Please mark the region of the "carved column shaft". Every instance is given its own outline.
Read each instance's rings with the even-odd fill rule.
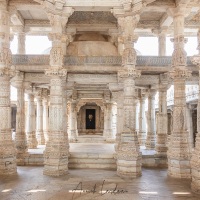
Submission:
[[[38,144],[39,145],[44,145],[45,143],[45,141],[43,129],[43,112],[42,97],[40,96],[38,96],[36,97],[37,101],[37,120],[36,129],[36,133]]]
[[[77,103],[75,102],[71,102],[71,138],[69,138],[73,141],[77,140],[78,135],[77,122],[77,112],[76,107]]]
[[[35,122],[36,122],[35,110],[34,99],[34,95],[32,94],[28,94],[28,107],[27,124],[27,138],[28,148],[32,149],[37,148],[37,143],[36,134],[35,130],[36,132],[36,126]]]
[[[46,144],[48,140],[48,125],[49,127],[48,121],[49,123],[48,114],[48,98],[47,96],[43,98],[43,103],[42,101],[43,105],[43,130],[45,142]]]
[[[54,176],[59,176],[67,173],[68,171],[68,148],[67,143],[66,136],[64,132],[63,119],[63,85],[61,76],[53,75],[51,76],[50,87],[51,85],[50,92],[50,98],[49,119],[49,139],[46,145],[46,148],[44,154],[44,164],[45,162],[44,169],[44,174]]]
[[[12,140],[11,127],[11,118],[10,95],[10,79],[11,73],[10,69],[11,61],[11,52],[9,48],[9,28],[10,30],[9,24],[10,18],[9,20],[9,15],[7,9],[7,2],[5,1],[1,1],[0,4],[0,60],[0,86],[1,84],[0,91],[0,114],[1,118],[0,123],[0,174],[6,175],[11,174],[15,174],[16,172],[16,156],[14,144]]]
[[[156,92],[155,90],[151,90],[149,91],[148,100],[148,107],[147,122],[148,126],[147,127],[147,133],[146,144],[145,142],[146,149],[153,149],[155,148],[156,140],[156,135],[155,118],[155,98]]]
[[[112,108],[113,104],[111,103],[106,103],[104,107],[104,131],[103,135],[107,141],[113,140],[114,139],[114,135],[112,133]]]
[[[24,158],[28,148],[27,143],[25,131],[25,105],[24,94],[24,90],[23,81],[22,83],[21,81],[17,83],[17,105],[16,122],[16,129],[15,140],[15,144],[17,152],[17,161],[18,165],[24,165]]]
[[[18,43],[17,54],[26,54],[25,44],[26,38],[26,34],[23,32],[21,32],[17,34]]]
[[[179,6],[175,9],[174,16],[174,51],[172,57],[172,70],[170,71],[170,75],[174,80],[174,98],[173,121],[173,130],[171,135],[167,153],[168,159],[168,174],[173,177],[182,178],[191,178],[190,157],[189,137],[189,133],[187,129],[186,117],[186,105],[185,86],[185,82],[187,78],[191,75],[191,72],[186,69],[187,61],[187,55],[184,49],[184,45],[185,41],[184,36],[184,19],[185,9]]]
[[[191,162],[190,160],[191,165],[192,179],[191,188],[192,186],[192,191],[196,193],[200,194],[200,157],[200,75],[199,78],[199,93],[198,98],[197,115],[197,132],[195,146],[194,150],[192,153]],[[198,41],[198,45],[197,49],[199,50],[199,54],[194,56],[192,60],[192,62],[198,66],[199,68],[199,75],[200,73],[200,28],[197,35]]]
[[[139,130],[138,137],[139,143],[142,147],[143,146],[145,145],[146,137],[146,122],[145,107],[145,101],[146,97],[145,95],[141,95],[140,98],[140,106],[139,121]]]
[[[166,34],[159,34],[158,38],[159,48],[159,54],[157,55],[162,56],[166,56]]]
[[[156,154],[162,156],[166,156],[167,152],[167,148],[168,124],[167,107],[167,87],[165,88],[159,88],[159,112],[157,115],[157,128],[156,132],[157,134],[156,150]]]

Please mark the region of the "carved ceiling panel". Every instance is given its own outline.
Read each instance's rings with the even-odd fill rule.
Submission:
[[[97,12],[87,12],[77,11],[72,14],[72,15],[69,19],[69,24],[106,24],[117,24],[117,19],[113,16],[111,12],[105,12],[101,11]]]

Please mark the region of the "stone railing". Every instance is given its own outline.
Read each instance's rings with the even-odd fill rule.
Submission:
[[[91,65],[94,66],[96,65],[101,66],[120,66],[122,62],[121,57],[122,56],[112,56],[92,57],[77,57],[68,56],[64,57],[64,65],[66,66],[70,66],[74,65],[79,66]],[[13,55],[13,65],[49,65],[49,55]],[[168,66],[168,68],[171,64],[171,57],[167,56],[159,57],[161,56],[138,56],[137,59],[137,66],[153,66],[157,67]],[[190,66],[194,66],[191,61],[191,60],[189,56],[188,59],[187,65]]]

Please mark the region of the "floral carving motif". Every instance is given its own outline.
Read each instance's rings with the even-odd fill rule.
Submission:
[[[50,65],[54,67],[59,67],[63,65],[63,55],[62,48],[60,47],[53,47],[50,52]]]

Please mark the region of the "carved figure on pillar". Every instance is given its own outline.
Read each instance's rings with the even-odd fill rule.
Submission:
[[[16,155],[14,143],[12,140],[11,127],[11,116],[10,95],[10,77],[14,76],[14,73],[12,69],[11,71],[11,65],[12,59],[11,52],[9,48],[9,39],[10,33],[9,35],[10,30],[9,21],[10,21],[9,16],[7,9],[7,1],[1,1],[0,4],[0,86],[1,84],[0,91],[0,114],[1,118],[0,123],[0,174],[2,175],[15,174],[17,170],[16,165]]]

